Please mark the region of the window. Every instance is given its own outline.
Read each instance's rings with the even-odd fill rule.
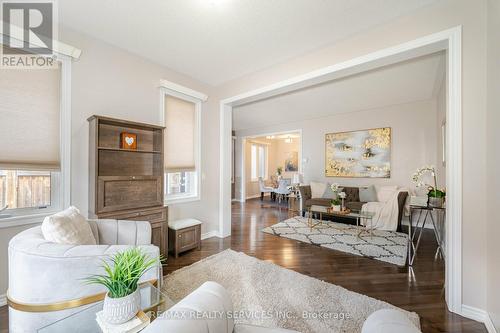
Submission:
[[[42,209],[52,207],[54,202],[57,203],[57,193],[53,193],[58,189],[57,185],[59,176],[59,172],[37,171],[5,170],[0,170],[0,208],[8,205],[9,213],[12,210],[26,211],[26,209]]]
[[[268,179],[268,167],[267,146],[259,144],[251,144],[251,181],[257,181],[260,177],[264,179]]]
[[[60,124],[62,115],[61,102],[62,89],[61,84],[61,74],[62,66],[52,69],[22,70],[3,71],[0,77],[0,126],[0,142],[3,142],[0,157],[0,209],[8,207],[0,213],[0,224],[4,218],[32,215],[62,209],[61,152]]]
[[[170,89],[162,89],[162,111],[165,128],[165,140],[164,144],[165,156],[165,202],[172,203],[199,200],[200,196],[200,122],[201,99],[196,98],[192,98],[179,93]],[[176,88],[180,87],[175,85]]]
[[[166,190],[166,195],[171,197],[176,196],[180,196],[189,195],[192,193],[196,193],[196,172],[175,172],[171,173],[167,173],[165,186]]]

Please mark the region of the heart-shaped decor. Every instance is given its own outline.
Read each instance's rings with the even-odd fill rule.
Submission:
[[[134,138],[130,137],[125,137],[125,140],[126,142],[129,146],[133,144],[134,142]]]
[[[122,132],[120,135],[120,147],[124,149],[128,149],[135,150],[137,145],[137,135],[133,133]]]

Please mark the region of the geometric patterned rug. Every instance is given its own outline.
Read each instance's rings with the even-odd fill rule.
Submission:
[[[297,216],[262,229],[263,232],[339,251],[345,252],[378,260],[402,266],[406,265],[406,261],[408,246],[408,239],[407,234],[393,231],[373,230],[373,236],[368,232],[364,232],[358,236],[364,227],[323,220],[323,224],[310,229],[307,224],[308,218]],[[314,223],[319,222],[315,219]]]

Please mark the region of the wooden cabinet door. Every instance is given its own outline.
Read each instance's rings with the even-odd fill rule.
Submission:
[[[177,238],[178,246],[178,251],[181,252],[194,248],[198,246],[198,240],[199,236],[200,228],[199,226],[192,226],[194,227],[187,228],[180,231],[178,231],[178,240]]]
[[[161,206],[163,202],[162,184],[163,178],[158,176],[100,176],[98,179],[98,188],[97,213],[114,212],[130,209],[143,208],[155,206]]]

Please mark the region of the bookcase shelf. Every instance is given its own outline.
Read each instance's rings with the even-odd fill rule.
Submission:
[[[89,123],[89,216],[95,218],[107,218],[125,220],[139,220],[150,221],[152,228],[152,242],[159,247],[162,255],[166,258],[168,249],[168,211],[163,199],[164,176],[163,127],[159,126],[100,116],[93,116],[88,119]],[[121,147],[120,133],[134,134],[136,138],[137,149],[126,149]]]
[[[145,150],[135,149],[137,150],[119,148],[103,147],[98,147],[96,148],[100,150],[115,151],[125,152],[134,153],[145,153],[158,154],[162,154],[162,152],[160,151],[149,150]]]

